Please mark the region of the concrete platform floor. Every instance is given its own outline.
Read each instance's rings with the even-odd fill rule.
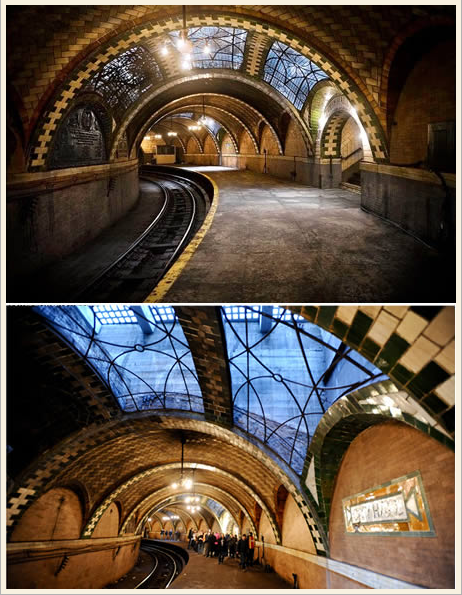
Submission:
[[[229,589],[233,590],[244,589],[283,589],[287,590],[292,587],[275,573],[265,573],[262,567],[256,565],[249,568],[244,571],[240,569],[238,559],[226,557],[224,563],[219,565],[217,558],[206,558],[192,550],[188,550],[190,558],[188,563],[181,574],[172,584],[169,589],[174,591],[178,589],[197,589],[201,591],[205,589],[213,590],[220,589]]]
[[[281,303],[396,302],[414,303],[427,302],[453,302],[455,298],[455,270],[452,262],[394,226],[361,210],[359,195],[341,189],[321,190],[247,171],[207,171],[203,171],[217,183],[220,192],[218,209],[210,229],[179,277],[163,297],[164,302],[216,303],[237,302],[277,302]]]

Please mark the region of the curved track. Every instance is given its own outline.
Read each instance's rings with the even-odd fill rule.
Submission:
[[[143,579],[135,588],[138,589],[161,589],[168,588],[170,585],[181,572],[188,561],[188,554],[180,547],[151,540],[142,540],[141,549],[153,557],[155,564],[153,569],[148,576]]]
[[[207,213],[210,203],[209,198],[201,187],[178,174],[160,174],[148,172],[142,174],[142,178],[160,187],[164,195],[164,201],[161,211],[153,222],[119,258],[88,284],[78,296],[78,301],[141,302],[148,296],[195,234],[201,225]]]

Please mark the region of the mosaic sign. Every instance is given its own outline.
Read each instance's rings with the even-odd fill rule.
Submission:
[[[390,535],[434,536],[435,534],[426,498],[420,473],[415,472],[355,495],[342,499],[344,519],[347,533]]]
[[[103,134],[98,119],[93,111],[90,107],[85,106],[75,109],[64,122],[59,131],[57,141],[54,147],[52,158],[52,166],[61,167],[83,165],[87,165],[104,162],[105,156],[105,151]]]

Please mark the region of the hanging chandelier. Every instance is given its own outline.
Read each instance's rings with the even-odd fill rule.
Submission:
[[[190,477],[186,477],[184,473],[184,450],[185,438],[182,434],[181,441],[181,468],[180,475],[179,479],[171,484],[171,487],[174,489],[181,487],[185,489],[191,489],[193,485],[193,481]]]
[[[209,123],[209,121],[205,113],[205,98],[203,94],[202,99],[202,114],[200,118],[199,119],[199,123],[204,126],[207,126]]]
[[[201,508],[199,504],[196,503],[200,502],[200,497],[196,496],[193,496],[189,497],[189,496],[185,498],[185,502],[187,503],[187,507],[186,505],[187,510],[193,513],[199,511]]]
[[[180,54],[181,66],[183,70],[192,70],[192,60],[193,44],[188,38],[188,30],[186,24],[186,4],[182,8],[182,28],[179,37],[175,44],[176,48]],[[211,54],[212,50],[209,40],[207,40],[202,50],[203,53],[207,56]],[[165,41],[160,51],[162,56],[167,56],[169,53],[169,47]]]
[[[172,130],[173,117],[171,115],[170,122],[170,129],[168,133],[167,132],[167,136],[172,137],[176,137],[178,133]]]

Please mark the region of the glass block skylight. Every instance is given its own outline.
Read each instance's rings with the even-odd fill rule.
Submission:
[[[156,409],[176,409],[203,412],[202,396],[192,356],[185,335],[172,307],[99,305],[94,307],[82,306],[38,306],[33,308],[42,315],[56,332],[85,359],[111,391],[124,412]]]
[[[319,81],[329,77],[328,75],[307,58],[282,42],[276,41],[271,47],[268,53],[264,68],[264,80],[270,84],[292,103],[299,111],[303,107],[311,87]]]
[[[234,424],[249,434],[259,439],[281,457],[298,473],[302,471],[307,448],[319,422],[326,411],[337,399],[359,388],[386,378],[381,371],[330,333],[283,308],[275,306],[227,306],[222,309],[231,379]]]

